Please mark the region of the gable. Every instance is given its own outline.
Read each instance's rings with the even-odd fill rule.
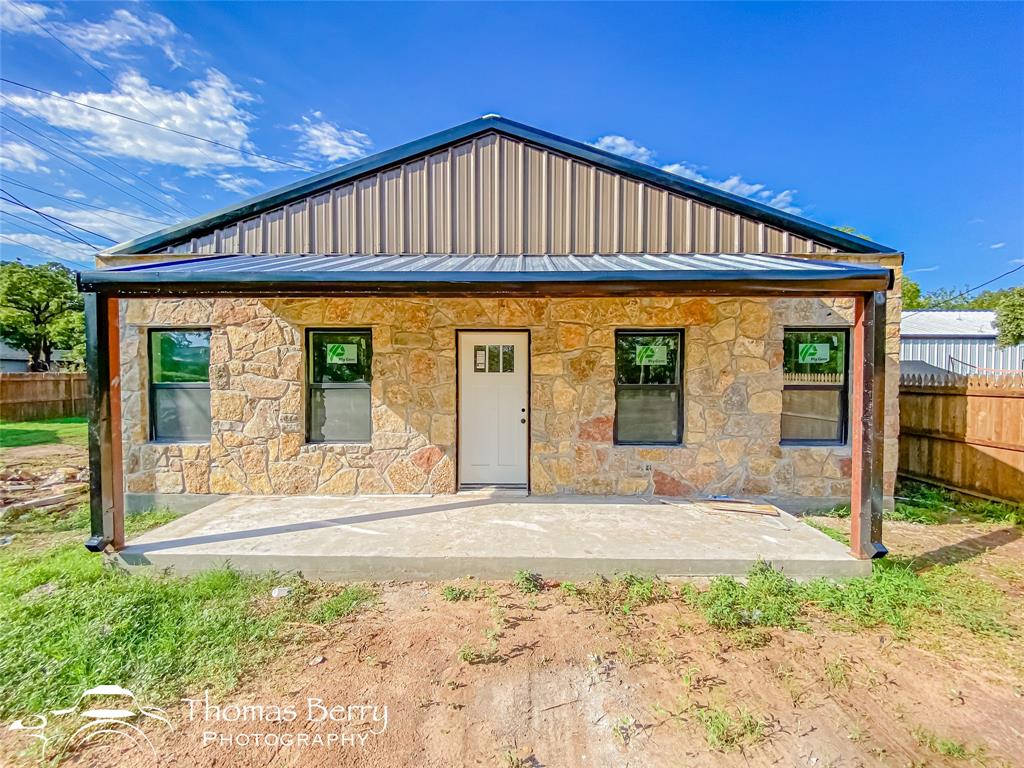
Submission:
[[[182,227],[115,248],[109,255],[151,253],[211,254],[224,253],[281,254],[297,253],[352,254],[494,254],[733,253],[826,254],[843,251],[876,252],[887,250],[874,244],[643,165],[565,140],[546,141],[547,134],[535,133],[540,142],[493,128],[439,147],[428,146],[415,156],[398,156],[393,162],[375,163],[371,158],[295,186],[295,194],[275,193]]]

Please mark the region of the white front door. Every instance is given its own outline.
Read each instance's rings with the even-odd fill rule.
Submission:
[[[476,332],[459,332],[459,467],[460,485],[505,485],[526,486],[529,427],[527,409],[529,404],[528,385],[529,342],[527,333],[518,331]]]

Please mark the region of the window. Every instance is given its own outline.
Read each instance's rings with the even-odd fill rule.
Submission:
[[[678,331],[617,331],[615,341],[615,389],[616,397],[615,442],[621,444],[681,444],[683,427],[681,371],[682,359],[682,333]]]
[[[308,362],[307,381],[307,409],[308,441],[313,442],[369,442],[371,433],[371,378],[372,338],[370,330],[310,330],[307,337]]]
[[[151,439],[165,441],[207,441],[211,436],[209,368],[210,333],[209,329],[182,329],[178,330],[151,330],[149,334],[150,382],[150,427]]]
[[[846,440],[848,403],[847,366],[848,331],[844,329],[801,329],[784,331],[783,398],[781,432],[782,442],[792,444],[843,444]]]

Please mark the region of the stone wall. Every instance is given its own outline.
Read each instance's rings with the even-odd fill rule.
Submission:
[[[848,447],[795,448],[779,446],[782,379],[782,337],[784,325],[850,324],[850,301],[687,298],[609,299],[246,299],[126,300],[123,315],[122,376],[126,489],[129,494],[311,494],[450,493],[456,490],[456,329],[528,329],[531,333],[531,492],[680,496],[711,493],[830,499],[850,497],[850,451]],[[684,328],[685,442],[681,447],[613,446],[615,328]],[[306,444],[304,420],[304,328],[373,328],[372,439],[368,445]],[[211,394],[212,436],[208,445],[148,442],[146,327],[211,326]],[[897,413],[894,384],[887,393],[886,495],[891,497],[895,475]],[[893,357],[898,353],[898,306],[889,320]],[[888,378],[897,382],[895,365]]]

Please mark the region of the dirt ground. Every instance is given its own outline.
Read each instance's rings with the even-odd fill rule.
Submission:
[[[231,708],[217,710],[183,704],[167,709],[176,730],[146,728],[159,757],[111,741],[72,755],[67,765],[136,768],[152,765],[183,767],[331,766],[400,767],[411,766],[846,766],[1021,765],[1024,740],[1024,665],[1019,646],[993,644],[965,634],[939,637],[923,633],[899,640],[890,630],[845,631],[827,616],[812,618],[806,631],[771,630],[768,645],[751,648],[736,635],[712,629],[678,599],[644,608],[628,619],[612,618],[555,589],[526,597],[508,583],[492,583],[493,596],[459,602],[444,602],[438,584],[381,584],[378,604],[327,628],[295,626],[279,657],[232,692],[211,698],[212,705],[263,705],[240,722]],[[1018,627],[1024,610],[1020,565],[1024,552],[1020,529],[978,524],[932,526],[888,524],[888,543],[899,555],[925,555],[936,562],[958,562],[1001,588]],[[723,708],[738,721],[743,710],[762,723],[764,737],[723,750],[709,747],[706,728],[694,714],[693,705]],[[474,664],[460,659],[460,648],[488,649],[487,630],[497,631],[491,657]],[[937,738],[963,744],[967,754],[942,755]],[[274,706],[295,708],[293,722],[273,722]],[[361,721],[350,705],[378,706],[376,722],[368,712]],[[323,722],[318,703],[337,709],[335,722]],[[2,734],[0,748],[12,746],[10,734]],[[821,521],[842,528],[844,521]],[[466,579],[460,586],[483,586]]]

